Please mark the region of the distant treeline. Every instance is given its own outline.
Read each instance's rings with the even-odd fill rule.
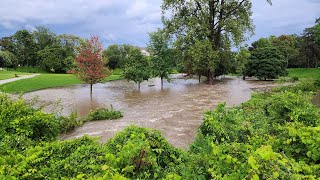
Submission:
[[[266,47],[275,47],[278,49],[288,62],[288,68],[316,68],[320,67],[320,18],[316,20],[316,25],[310,28],[306,28],[301,35],[282,35],[278,37],[274,36],[270,36],[269,38],[262,38],[252,44],[252,47],[249,48],[250,51],[253,51],[259,48]]]
[[[13,36],[4,37],[0,39],[0,67],[15,68],[19,66],[27,66],[40,67],[47,71],[56,72],[65,72],[70,69],[74,66],[75,50],[82,39],[74,35],[66,34],[58,35],[54,33],[47,28],[42,26],[38,26],[35,30],[31,31],[25,30],[18,30]]]

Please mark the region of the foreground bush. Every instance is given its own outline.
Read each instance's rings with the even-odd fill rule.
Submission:
[[[114,110],[112,106],[108,109],[104,108],[99,108],[93,111],[91,111],[85,119],[85,121],[102,120],[109,120],[118,119],[124,116],[122,115],[121,111]]]

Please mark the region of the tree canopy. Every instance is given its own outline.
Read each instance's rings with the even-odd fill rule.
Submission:
[[[138,87],[140,91],[140,83],[144,81],[149,79],[151,75],[150,70],[150,63],[148,59],[144,56],[138,48],[134,48],[129,51],[129,52],[127,61],[123,70],[124,71],[123,73],[124,77],[128,80],[135,81],[133,82],[138,83]]]
[[[162,5],[163,15],[163,21],[166,31],[176,39],[177,39],[177,48],[182,51],[183,58],[188,64],[197,61],[188,54],[188,49],[200,41],[210,45],[211,50],[209,53],[217,54],[231,52],[230,50],[231,46],[240,44],[245,38],[245,34],[252,34],[254,27],[251,18],[252,12],[251,10],[252,4],[250,0],[200,0],[202,1],[194,0],[190,1],[170,0],[164,0]],[[222,56],[214,56],[210,58],[210,66],[203,66],[202,71],[205,71],[209,83],[213,81],[212,77],[221,75],[227,72],[227,68],[224,68],[225,62],[229,59],[223,59]],[[206,54],[209,52],[201,52]]]
[[[283,76],[287,75],[286,69],[287,67],[287,62],[281,53],[277,48],[273,47],[262,47],[264,48],[259,48],[251,52],[251,56],[246,66],[246,75],[249,76],[255,76],[262,80],[273,79],[280,77],[278,76]]]
[[[89,84],[90,84],[90,91],[92,95],[92,88],[93,84],[97,83],[104,79],[105,77],[109,75],[109,73],[108,69],[104,66],[105,63],[102,58],[102,45],[100,41],[98,36],[91,36],[91,38],[86,40],[85,41],[84,43],[80,45],[78,54],[76,58],[77,71],[77,75],[79,79],[84,81]]]
[[[163,87],[163,79],[169,79],[169,76],[173,70],[175,55],[174,51],[170,46],[169,38],[162,30],[158,29],[158,31],[149,34],[150,40],[148,46],[148,51],[150,52],[151,56],[151,60],[152,72],[153,76],[162,78],[161,79],[161,87]]]

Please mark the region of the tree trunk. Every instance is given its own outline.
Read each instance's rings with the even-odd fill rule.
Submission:
[[[90,95],[92,99],[93,86],[92,82],[90,85]]]
[[[198,78],[200,84],[201,82],[201,75],[198,76],[199,80]]]
[[[161,89],[163,89],[163,77],[161,75]]]
[[[138,82],[138,89],[140,92],[140,82]]]
[[[246,76],[244,74],[242,78],[244,81],[246,78]]]
[[[207,75],[207,80],[208,84],[213,84],[213,75],[211,71],[212,70],[208,70]]]

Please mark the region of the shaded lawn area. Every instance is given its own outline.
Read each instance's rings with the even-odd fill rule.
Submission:
[[[22,75],[30,75],[30,73],[21,72],[13,71],[0,70],[0,80],[11,79],[11,78],[15,78],[15,74],[19,75],[17,76]]]
[[[7,93],[13,93],[11,94],[19,93],[23,93],[44,89],[56,87],[69,86],[67,85],[83,84],[83,82],[76,78],[75,75],[71,74],[39,74],[41,75],[32,78],[15,81],[13,82],[0,85],[0,91]],[[112,75],[103,80],[103,82],[104,82],[122,79],[123,78],[119,75]]]
[[[308,78],[316,79],[320,79],[320,68],[292,68],[288,69],[288,74],[289,72],[288,76],[291,77]]]

